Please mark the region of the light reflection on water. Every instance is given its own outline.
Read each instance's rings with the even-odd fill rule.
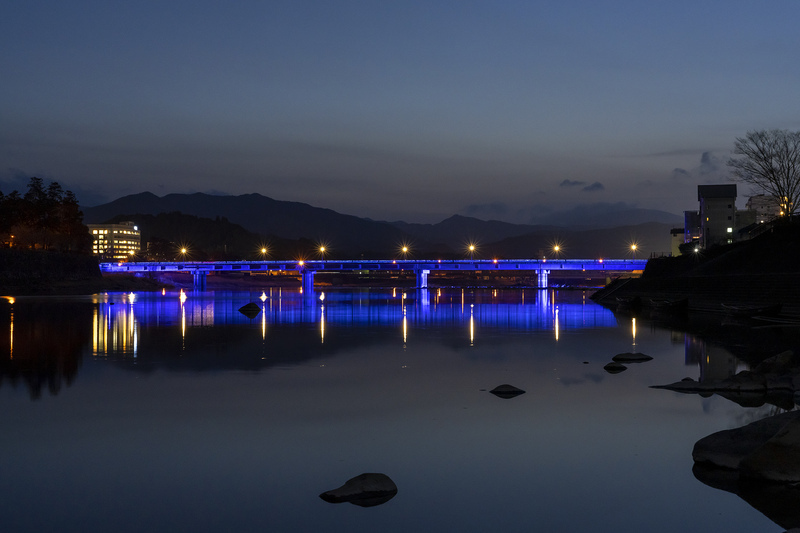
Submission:
[[[261,292],[261,324],[262,338],[266,338],[267,324],[292,324],[319,323],[320,342],[324,342],[326,327],[349,327],[355,324],[382,327],[399,326],[405,344],[410,335],[431,326],[452,326],[466,322],[470,343],[474,345],[476,332],[481,327],[515,330],[551,331],[556,341],[562,333],[587,328],[616,328],[618,323],[612,312],[602,307],[585,304],[585,295],[555,304],[555,291],[533,290],[479,292],[462,290],[447,294],[438,289],[432,299],[428,290],[392,291],[391,297],[366,291],[328,293],[327,300],[280,289]],[[242,293],[221,297],[219,293],[185,293],[181,290],[178,294],[163,292],[138,297],[134,294],[102,295],[95,298],[97,305],[93,321],[92,355],[136,355],[138,330],[141,326],[138,315],[142,316],[148,325],[169,326],[179,321],[183,339],[192,329],[226,325],[250,324],[253,320],[238,312],[238,308],[255,299],[253,294]]]
[[[702,327],[703,336],[643,318],[619,317],[586,299],[586,293],[530,290],[417,290],[325,291],[325,298],[277,288],[254,292],[108,294],[74,299],[21,298],[0,303],[0,392],[3,426],[0,512],[12,531],[169,531],[268,530],[273,531],[432,530],[483,531],[487,529],[581,531],[779,531],[771,521],[737,498],[699,483],[691,474],[691,449],[696,439],[770,413],[771,406],[745,409],[718,397],[703,398],[647,388],[679,379],[729,375],[742,367],[743,332]],[[325,503],[317,495],[363,472],[382,472],[398,485],[397,497],[375,508]],[[615,353],[642,350],[655,358],[615,376],[601,370]],[[758,332],[758,345],[775,349],[794,341],[786,331]],[[486,392],[505,382],[527,391],[506,400]],[[252,320],[238,310],[251,301],[261,309]]]

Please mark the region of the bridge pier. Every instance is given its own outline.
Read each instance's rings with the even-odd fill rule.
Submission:
[[[312,295],[314,290],[314,279],[315,271],[308,269],[304,269],[301,271],[302,279],[302,290],[304,294]]]
[[[537,269],[537,288],[544,289],[548,288],[548,277],[550,270],[541,269]]]
[[[416,287],[420,289],[427,289],[428,285],[427,280],[430,270],[424,269],[416,269]]]
[[[207,286],[207,272],[203,271],[195,270],[193,273],[193,289],[199,291],[205,291]]]

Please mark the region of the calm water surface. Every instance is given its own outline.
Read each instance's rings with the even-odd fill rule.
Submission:
[[[726,375],[745,367],[736,356],[753,349],[776,350],[795,341],[786,328],[751,329],[737,325],[691,326],[618,316],[588,300],[588,292],[524,290],[332,291],[311,296],[274,288],[265,292],[185,293],[120,293],[78,298],[0,298],[0,491],[0,525],[3,531],[616,531],[778,532],[784,529],[735,495],[705,485],[692,476],[692,445],[711,432],[739,426],[777,411],[770,405],[746,408],[717,396],[704,398],[648,388],[687,377]],[[326,503],[318,495],[365,471],[386,473],[398,486],[397,496],[377,507]],[[655,358],[613,376],[602,369],[614,354],[639,350]],[[502,399],[487,391],[505,382],[527,391],[513,399]],[[252,320],[237,310],[251,301],[260,306]]]

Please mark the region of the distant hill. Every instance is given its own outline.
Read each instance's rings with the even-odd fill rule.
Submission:
[[[536,232],[553,232],[562,229],[551,226],[542,226],[515,224],[495,220],[487,221],[459,215],[454,215],[436,224],[419,224],[400,222],[391,222],[394,226],[415,237],[432,242],[466,244],[470,242],[479,243],[486,243]]]
[[[284,239],[274,236],[265,236],[248,230],[237,224],[233,224],[224,217],[212,219],[174,212],[155,215],[143,214],[122,214],[111,218],[107,222],[134,221],[141,229],[142,242],[153,244],[144,256],[154,260],[172,260],[178,257],[178,249],[184,246],[189,249],[188,259],[201,260],[224,260],[278,258],[292,258],[308,256],[310,250],[314,250],[314,243],[306,239]],[[268,255],[263,256],[260,251],[262,247],[268,249]]]
[[[623,258],[632,257],[631,244],[637,244],[637,257],[647,257],[653,254],[661,255],[669,253],[671,248],[670,224],[652,222],[643,224],[587,230],[576,230],[558,227],[556,231],[540,229],[529,234],[508,238],[488,245],[486,251],[497,257],[512,258],[524,258],[542,255],[548,257],[555,257],[553,247],[556,242],[560,244],[561,250],[558,256],[562,258]]]
[[[683,217],[660,210],[633,208],[620,208],[614,205],[599,204],[593,205],[579,206],[572,210],[553,213],[547,216],[547,221],[550,225],[571,227],[573,229],[596,229],[638,225],[651,222],[657,222],[670,225],[674,227],[682,227],[684,223]]]
[[[85,222],[90,223],[102,223],[122,213],[153,215],[175,212],[213,219],[220,216],[253,232],[289,239],[305,238],[321,244],[326,244],[332,254],[339,256],[366,253],[373,251],[395,250],[410,238],[403,231],[385,222],[378,222],[296,202],[279,201],[257,194],[234,196],[217,196],[200,193],[190,194],[171,194],[161,197],[148,192],[123,197],[107,204],[83,209]],[[425,245],[420,242],[418,246],[424,249]]]
[[[86,223],[100,223],[123,218],[139,222],[144,234],[170,240],[180,237],[183,223],[204,230],[195,231],[192,240],[204,242],[207,250],[231,253],[231,247],[240,254],[256,236],[273,241],[287,240],[285,250],[307,247],[309,252],[322,242],[328,247],[331,258],[396,258],[401,244],[409,244],[412,258],[436,257],[444,259],[465,257],[468,243],[475,243],[478,248],[476,255],[485,257],[528,258],[549,252],[555,242],[563,245],[562,257],[624,257],[630,255],[630,242],[638,243],[641,256],[668,252],[670,248],[669,230],[675,223],[653,222],[609,227],[602,225],[586,228],[514,224],[498,221],[487,221],[456,215],[436,224],[390,223],[351,216],[297,202],[278,201],[258,194],[235,196],[219,196],[204,194],[172,194],[160,197],[149,192],[124,197],[104,205],[83,208]],[[174,218],[178,214],[203,218],[206,222]],[[172,218],[156,217],[171,213]],[[220,219],[230,226],[220,226]]]

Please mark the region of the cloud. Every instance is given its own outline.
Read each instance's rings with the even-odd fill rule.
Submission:
[[[688,170],[683,168],[674,168],[671,173],[672,180],[693,180],[699,183],[727,182],[729,177],[727,171],[726,161],[716,155],[711,151],[705,151],[701,153],[699,164]]]
[[[603,184],[599,182],[595,182],[590,185],[586,186],[582,188],[582,191],[589,192],[593,192],[605,190],[605,188]]]
[[[674,179],[678,180],[680,179],[691,178],[691,173],[688,171],[684,169],[680,168],[674,168],[671,174],[671,178]]]
[[[700,165],[697,169],[700,175],[716,174],[725,170],[725,163],[711,152],[706,151],[702,153]]]
[[[586,182],[582,181],[576,181],[565,179],[558,185],[561,187],[573,187],[586,185]]]

